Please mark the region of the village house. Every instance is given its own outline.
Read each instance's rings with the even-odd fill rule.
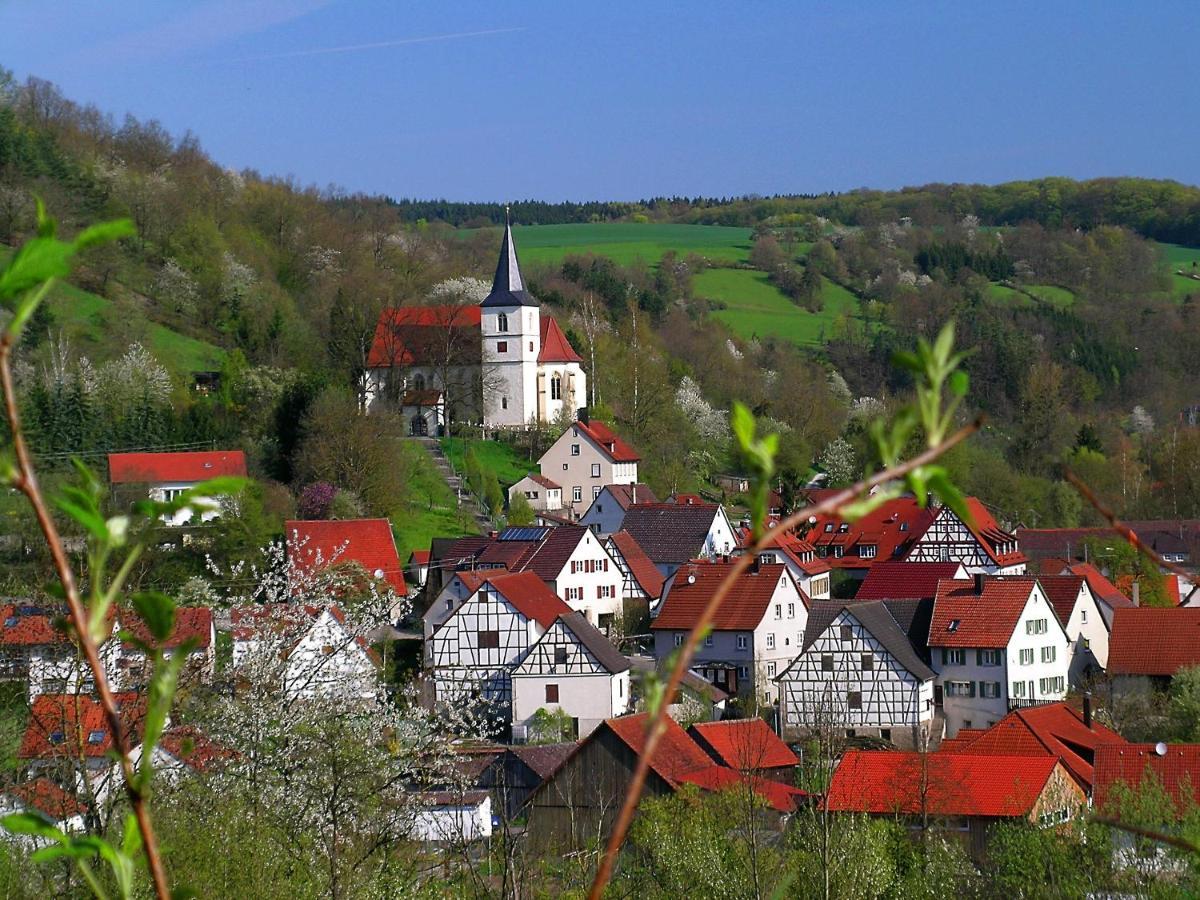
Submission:
[[[581,409],[577,418],[538,460],[541,476],[562,486],[563,504],[574,518],[580,517],[608,485],[637,484],[639,453],[603,422],[591,421],[586,409]]]
[[[491,795],[486,790],[442,790],[417,793],[418,808],[408,835],[414,840],[427,843],[449,843],[454,844],[469,843],[490,838],[492,834],[492,808]]]
[[[573,612],[534,572],[488,574],[476,590],[439,625],[426,643],[425,665],[433,681],[435,700],[449,702],[462,696],[464,692],[479,694],[503,707],[504,718],[511,716],[512,672],[559,616]]]
[[[622,596],[624,600],[625,629],[628,634],[635,630],[644,631],[643,625],[648,625],[650,605],[657,602],[662,592],[662,587],[665,580],[662,574],[628,532],[619,531],[608,536],[604,544],[622,576]]]
[[[763,718],[752,718],[696,723],[688,728],[687,733],[709,756],[714,763],[740,773],[756,775],[786,784],[793,783],[799,759]]]
[[[689,668],[683,676],[679,690],[668,705],[668,713],[674,721],[685,723],[701,721],[720,721],[728,709],[729,694],[706,679],[696,670]],[[631,667],[635,672],[648,674],[653,673],[662,681],[668,676],[666,660],[660,662],[651,657],[634,654],[628,657]],[[639,701],[638,711],[644,711],[644,701]]]
[[[831,590],[830,575],[831,567],[825,559],[818,558],[814,547],[805,540],[790,532],[776,535],[769,547],[758,552],[759,562],[766,564],[783,564],[804,593],[814,600],[829,600]]]
[[[530,473],[510,487],[508,494],[510,504],[519,496],[523,496],[535,513],[556,513],[563,510],[563,490],[560,484],[538,473]]]
[[[194,682],[211,684],[215,677],[216,655],[216,633],[212,609],[205,607],[180,607],[175,609],[175,620],[171,633],[164,642],[155,639],[141,618],[131,611],[123,609],[118,612],[116,632],[102,648],[111,683],[115,690],[124,691],[145,688],[153,671],[151,659],[143,644],[173,652],[177,651],[185,644],[189,645],[188,657],[179,676],[180,683]],[[120,632],[127,632],[133,640],[119,637]],[[108,651],[109,645],[113,645],[113,653]]]
[[[625,484],[604,485],[579,520],[579,524],[590,528],[601,536],[611,535],[621,529],[625,514],[629,507],[641,503],[657,503],[658,499],[648,485],[635,483]]]
[[[164,730],[155,744],[152,752],[151,765],[157,782],[176,784],[184,778],[194,774],[209,774],[236,756],[234,751],[213,741],[193,725],[175,725]],[[113,760],[107,782],[114,786],[122,784],[123,775],[120,761]],[[128,756],[136,771],[140,767],[145,748],[144,743],[138,743],[130,751]]]
[[[488,427],[524,428],[535,422],[547,423],[573,416],[587,394],[583,363],[552,316],[543,315],[536,299],[526,290],[510,225],[506,224],[497,267],[490,293],[480,304],[389,308],[381,313],[369,353],[363,387],[367,409],[398,405],[412,435],[436,434],[448,421],[481,420]]]
[[[527,738],[539,712],[564,713],[572,722],[572,739],[584,737],[606,719],[623,715],[633,707],[629,661],[579,612],[563,614],[544,632],[511,673],[513,740],[519,743]]]
[[[973,579],[939,582],[928,639],[932,667],[939,677],[934,699],[945,715],[947,735],[953,737],[960,728],[990,727],[1014,708],[1064,699],[1066,694],[1070,664],[1070,642],[1050,602],[1035,578],[1027,576],[991,577],[977,574]]]
[[[907,748],[925,749],[941,738],[941,723],[935,717],[935,673],[914,645],[913,637],[928,630],[932,601],[897,600],[812,604],[800,652],[778,678],[782,729],[789,736],[831,732],[848,737],[871,736]]]
[[[406,585],[410,579],[412,584],[418,592],[424,589],[428,575],[430,564],[430,550],[424,549],[413,549],[407,561],[406,576]]]
[[[9,785],[0,792],[0,817],[15,813],[30,812],[40,815],[60,830],[69,834],[81,834],[86,830],[88,809],[72,792],[68,792],[50,778],[38,777],[22,783]],[[49,839],[10,832],[4,836],[6,841],[15,841],[25,844],[34,849],[48,845]]]
[[[1110,640],[1107,671],[1110,677],[1111,700],[1115,702],[1167,692],[1173,678],[1181,669],[1200,665],[1200,607],[1168,608],[1130,607],[1115,610]]]
[[[799,651],[808,619],[809,603],[783,565],[757,565],[739,575],[715,614],[710,632],[701,642],[693,659],[692,667],[727,693],[751,697],[768,706],[778,698],[775,678]],[[665,583],[662,601],[654,611],[651,624],[656,658],[663,661],[682,644],[710,599],[733,566],[728,563],[699,563],[683,566]]]
[[[911,599],[932,601],[936,595],[938,582],[948,579],[965,579],[969,577],[966,568],[960,562],[912,562],[901,560],[891,560],[877,562],[868,572],[854,595],[855,601],[890,600]]]
[[[667,502],[654,504],[638,504],[628,508],[621,528],[628,533],[664,576],[671,576],[681,565],[699,559],[712,560],[730,555],[738,546],[736,534],[724,509],[719,505],[700,502]]]
[[[607,634],[623,612],[623,576],[604,544],[592,531],[577,525],[556,526],[511,526],[482,539],[476,536],[463,538],[447,550],[447,557],[456,560],[457,569],[505,569],[510,572],[533,572],[572,609],[582,612],[591,623]]]
[[[1128,746],[1122,736],[1093,719],[1090,696],[1085,695],[1082,712],[1078,712],[1065,702],[1015,709],[990,728],[981,731],[961,729],[957,737],[948,739],[942,743],[940,751],[963,754],[1005,756],[1048,756],[1057,758],[1088,797],[1092,796],[1095,778],[1094,765],[1099,748],[1115,744]]]
[[[406,597],[408,590],[390,522],[383,518],[338,520],[289,520],[285,522],[285,540],[289,565],[289,579],[293,593],[299,596],[312,589],[320,574],[328,570],[339,570],[352,575],[354,566],[358,566],[366,577],[393,591],[398,598]]]
[[[1022,574],[1027,561],[1021,552],[1016,538],[999,527],[992,515],[976,498],[965,498],[971,521],[962,520],[948,507],[933,505],[921,507],[913,496],[904,496],[887,502],[853,522],[834,516],[816,517],[804,534],[819,556],[828,560],[831,566],[860,581],[877,562],[901,559],[916,562],[959,562],[972,574]]]
[[[114,453],[108,455],[109,480],[119,505],[126,506],[136,500],[148,499],[160,502],[169,502],[207,481],[220,476],[247,476],[244,452],[230,451],[156,452]],[[215,500],[197,508],[185,507],[164,518],[166,525],[175,526],[210,522],[221,515],[220,504]]]
[[[486,579],[507,573],[507,569],[489,569],[485,570],[464,570],[451,573],[443,588],[432,601],[423,614],[423,631],[424,639],[427,643],[438,627],[449,618],[458,607],[478,590]]]
[[[1037,579],[1051,603],[1071,643],[1071,663],[1069,677],[1072,685],[1082,685],[1095,675],[1104,671],[1108,661],[1109,624],[1086,579],[1078,575],[1066,574],[1062,575],[1038,575]]]
[[[844,753],[832,777],[823,805],[829,811],[900,819],[916,830],[926,819],[937,832],[964,841],[972,858],[979,862],[985,855],[989,831],[998,822],[1021,821],[1048,826],[1069,822],[1087,807],[1084,792],[1055,756],[993,756],[943,752],[928,754],[911,751],[875,751],[849,750]]]
[[[231,609],[232,639],[232,665],[239,682],[278,678],[280,687],[288,697],[303,699],[339,699],[351,702],[368,702],[377,698],[380,659],[363,636],[356,633],[338,606],[317,606],[292,602]]]

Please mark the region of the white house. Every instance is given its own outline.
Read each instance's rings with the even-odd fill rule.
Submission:
[[[564,504],[576,518],[580,516],[600,494],[606,485],[637,484],[639,453],[603,423],[590,421],[586,410],[580,410],[578,420],[570,426],[539,459],[540,475],[562,486]]]
[[[800,587],[810,599],[829,599],[831,590],[830,577],[831,567],[825,559],[817,557],[814,547],[807,541],[791,533],[781,533],[775,537],[770,547],[759,551],[758,556],[761,563],[768,564],[783,564]]]
[[[113,453],[108,455],[110,484],[127,500],[146,498],[160,502],[169,502],[206,481],[221,476],[247,476],[245,454],[240,451],[212,451],[145,453]],[[165,519],[166,524],[174,526],[194,524],[196,513],[203,524],[221,516],[220,503],[210,503],[201,508],[184,507]]]
[[[605,485],[591,502],[579,521],[581,525],[588,527],[600,535],[609,535],[621,530],[625,514],[629,507],[641,503],[655,503],[659,501],[647,484],[632,484]]]
[[[489,295],[477,306],[432,306],[385,309],[381,314],[368,356],[364,388],[366,406],[372,409],[389,398],[422,397],[424,405],[409,403],[406,409],[410,433],[431,433],[430,402],[437,393],[438,426],[447,419],[481,418],[486,426],[524,428],[535,422],[555,422],[564,416],[571,417],[587,396],[586,377],[579,357],[554,319],[543,315],[536,299],[525,288],[510,225],[506,224],[496,272]]]
[[[727,515],[721,505],[698,502],[666,502],[654,504],[639,504],[628,509],[622,524],[624,530],[633,538],[664,576],[669,576],[681,565],[697,559],[715,559],[732,554],[738,548],[738,539]]]
[[[1072,685],[1082,685],[1087,677],[1107,668],[1109,637],[1109,624],[1102,612],[1100,605],[1085,578],[1078,575],[1060,575],[1056,576],[1038,575],[1037,580],[1051,603],[1071,643],[1070,678]]]
[[[777,696],[776,676],[785,669],[802,645],[808,618],[808,601],[782,565],[756,565],[739,576],[714,617],[711,631],[697,650],[691,667],[727,693],[755,696],[763,703],[772,704]],[[663,598],[654,612],[651,629],[655,639],[655,658],[663,660],[682,644],[687,634],[697,622],[700,614],[732,567],[730,563],[697,563],[680,567],[665,584]]]
[[[422,793],[419,798],[422,803],[415,816],[410,835],[414,840],[425,842],[455,844],[490,838],[492,833],[492,806],[489,792],[482,790],[465,791],[439,791]]]
[[[562,710],[574,721],[575,738],[584,737],[606,719],[623,715],[632,709],[629,661],[577,611],[560,616],[542,635],[512,673],[512,716],[514,741],[522,741],[539,709],[552,713]]]
[[[1027,559],[1020,551],[1016,537],[1000,528],[981,502],[972,497],[966,499],[967,508],[972,517],[969,524],[947,507],[938,507],[930,524],[913,542],[904,558],[911,562],[934,562],[951,560],[961,563],[970,574],[1013,575],[1025,573]]]
[[[484,570],[465,570],[452,572],[440,592],[436,595],[423,615],[423,629],[425,642],[429,640],[440,625],[446,621],[460,605],[477,591],[488,577],[504,574],[507,569],[488,569]]]
[[[264,606],[234,608],[231,612],[233,647],[231,664],[241,678],[279,677],[281,687],[288,696],[305,699],[320,697],[359,701],[373,700],[377,697],[379,659],[363,636],[355,633],[338,606],[322,607],[298,604],[273,604]]]
[[[510,505],[517,496],[523,496],[535,512],[556,512],[563,509],[563,494],[561,485],[539,473],[531,473],[515,483],[509,490]]]
[[[937,672],[940,704],[946,719],[946,736],[953,737],[960,728],[988,728],[1014,708],[1065,699],[1070,665],[1070,641],[1047,597],[1035,578],[1027,576],[989,577],[977,574],[972,580],[950,580],[939,582],[929,634],[932,668]]]
[[[40,814],[61,830],[69,834],[82,834],[86,829],[86,807],[72,794],[47,777],[38,777],[20,784],[12,784],[0,791],[0,816],[21,812],[34,812]],[[8,832],[4,839],[25,844],[34,849],[50,844],[48,839]]]
[[[778,676],[781,720],[785,733],[800,735],[827,730],[848,736],[871,736],[895,743],[898,747],[924,749],[936,740],[934,692],[935,673],[921,657],[909,636],[915,622],[920,623],[923,603],[928,614],[929,601],[900,600],[845,603],[812,603],[802,648],[789,667]]]
[[[623,578],[622,595],[625,600],[645,603],[647,613],[650,605],[657,602],[661,596],[662,587],[665,580],[662,574],[629,533],[622,530],[609,535],[604,544],[615,563]]]
[[[432,677],[437,701],[448,701],[473,692],[506,706],[511,702],[511,674],[530,649],[559,616],[572,611],[534,572],[492,574],[435,630],[426,644],[426,666]]]

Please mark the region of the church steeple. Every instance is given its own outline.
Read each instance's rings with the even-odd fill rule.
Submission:
[[[538,305],[532,296],[526,291],[519,265],[515,243],[513,239],[508,207],[506,205],[506,223],[497,267],[491,291],[481,304],[483,308],[496,307],[533,306]]]

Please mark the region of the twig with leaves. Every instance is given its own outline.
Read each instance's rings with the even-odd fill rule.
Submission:
[[[753,474],[750,496],[752,528],[751,543],[733,565],[701,613],[678,652],[665,686],[650,685],[649,698],[652,712],[648,719],[646,740],[589,893],[590,900],[601,900],[641,797],[652,759],[666,728],[670,698],[676,694],[698,646],[734,584],[761,551],[771,546],[776,538],[817,516],[838,515],[851,519],[860,517],[907,490],[913,493],[922,506],[928,502],[931,493],[963,519],[971,519],[962,494],[952,483],[947,470],[935,462],[947,451],[977,431],[983,423],[980,418],[952,432],[955,415],[968,387],[968,377],[959,367],[966,354],[954,351],[954,325],[948,322],[932,345],[922,339],[915,353],[898,353],[894,362],[914,374],[916,402],[899,410],[890,423],[876,421],[871,430],[880,470],[819,503],[797,511],[767,531],[767,497],[774,474],[778,435],[757,436],[755,418],[742,404],[734,404],[731,423],[743,461]],[[925,450],[905,462],[901,456],[918,434],[923,434]]]

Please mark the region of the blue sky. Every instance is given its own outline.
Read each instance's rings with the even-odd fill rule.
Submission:
[[[0,65],[57,82],[69,97],[113,113],[158,119],[175,134],[190,128],[219,163],[354,191],[464,200],[545,199],[634,199],[646,196],[838,191],[863,186],[891,188],[934,181],[995,182],[1048,175],[1137,175],[1200,183],[1200,115],[1194,90],[1200,14],[1192,4],[1091,2],[827,3],[477,2],[427,3],[363,0],[127,0],[114,4],[85,0],[10,0],[0,5]]]

